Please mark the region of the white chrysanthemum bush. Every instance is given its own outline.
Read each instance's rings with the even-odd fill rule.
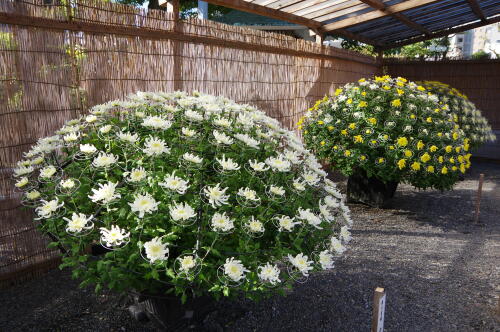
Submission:
[[[376,178],[383,182],[407,182],[419,188],[449,189],[470,166],[470,139],[466,138],[462,130],[452,114],[447,111],[447,105],[440,102],[438,97],[424,87],[400,77],[396,78],[383,76],[372,79],[361,79],[355,83],[350,83],[339,89],[332,96],[328,96],[316,103],[298,123],[303,135],[307,147],[314,151],[319,158],[328,161],[332,167],[347,175],[363,173],[369,178]]]
[[[436,94],[441,102],[447,106],[447,111],[451,113],[454,117],[454,119],[464,131],[466,137],[470,139],[471,148],[476,148],[487,142],[492,142],[496,140],[496,138],[488,121],[482,114],[480,110],[469,100],[467,96],[463,94],[458,90],[444,83],[436,81],[424,81],[419,83],[432,93]]]
[[[51,235],[56,245],[66,251],[63,266],[70,266],[84,284],[93,283],[122,291],[133,290],[156,294],[173,293],[184,300],[192,296],[209,293],[216,297],[244,292],[250,299],[281,290],[297,281],[304,281],[311,271],[332,268],[335,260],[345,249],[345,245],[350,239],[350,216],[339,192],[313,156],[292,132],[281,128],[278,122],[248,105],[240,105],[221,97],[177,92],[173,93],[139,93],[124,101],[115,101],[93,107],[89,116],[66,123],[54,136],[40,139],[15,169],[16,186],[24,192],[23,201],[25,205],[34,207],[41,230]],[[105,254],[98,256],[90,254],[91,247],[105,249]]]

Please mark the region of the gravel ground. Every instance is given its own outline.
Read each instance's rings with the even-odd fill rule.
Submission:
[[[372,209],[359,205],[350,206],[356,223],[353,229],[354,239],[349,250],[334,270],[317,274],[304,284],[300,284],[287,297],[276,297],[257,304],[243,300],[235,302],[220,302],[217,309],[206,318],[204,324],[194,325],[189,330],[212,331],[364,331],[370,330],[373,290],[377,286],[386,288],[387,299],[385,331],[500,331],[500,314],[495,314],[500,290],[500,165],[477,162],[471,173],[450,192],[418,191],[409,186],[400,186],[392,205],[393,209]],[[126,309],[127,300],[109,292],[96,296],[91,289],[78,289],[68,272],[55,270],[34,281],[0,291],[0,331],[156,331],[151,323],[139,323],[131,319]],[[472,224],[473,205],[479,173],[485,173],[480,225]]]

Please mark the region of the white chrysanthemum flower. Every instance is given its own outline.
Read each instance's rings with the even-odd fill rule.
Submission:
[[[296,219],[285,215],[280,215],[282,216],[276,217],[276,219],[278,223],[278,229],[280,232],[284,230],[289,231],[289,232],[292,231],[295,225],[300,225],[301,223],[302,222],[294,221]]]
[[[122,229],[116,225],[112,225],[110,229],[107,229],[103,227],[100,228],[101,236],[101,241],[103,242],[109,247],[119,246],[124,243],[128,242],[130,235],[131,234],[124,229]]]
[[[266,265],[258,267],[258,275],[261,281],[267,282],[273,285],[277,285],[275,284],[282,282],[279,278],[280,274],[280,272],[279,268],[275,265],[273,265],[268,262]]]
[[[239,140],[246,144],[248,146],[253,148],[258,149],[259,147],[260,142],[246,134],[237,134],[233,136]]]
[[[141,119],[145,118],[146,114],[142,111],[137,111],[133,114],[138,118],[142,118]]]
[[[263,223],[255,218],[253,215],[250,220],[245,225],[250,232],[255,233],[263,233],[265,230]]]
[[[328,205],[324,204],[319,204],[319,207],[321,215],[326,221],[330,222],[334,221],[335,218],[334,217],[331,213]]]
[[[97,117],[96,115],[89,115],[85,117],[85,121],[88,123],[92,123],[96,122],[98,118]]]
[[[157,210],[160,203],[155,200],[149,193],[145,193],[147,194],[139,194],[134,196],[134,200],[132,203],[128,203],[131,208],[132,212],[137,212],[139,217],[139,218],[143,218],[146,212],[147,213],[151,213]]]
[[[325,269],[332,269],[334,266],[334,262],[333,255],[329,253],[328,249],[323,251],[321,251],[319,255],[319,262],[322,268]]]
[[[189,204],[185,203],[175,203],[169,207],[169,211],[171,218],[175,221],[185,221],[190,219],[196,217],[196,213],[195,211]]]
[[[240,113],[237,118],[236,121],[238,123],[244,126],[245,127],[250,127],[254,126],[254,121],[251,114],[246,112],[244,113]]]
[[[246,200],[255,202],[260,200],[260,199],[257,195],[256,191],[251,189],[247,187],[243,188],[243,187],[238,190],[237,195],[238,195]]]
[[[90,144],[80,144],[80,151],[85,154],[88,155],[90,155],[96,152],[97,150],[97,149],[94,145]]]
[[[187,152],[183,154],[182,158],[187,161],[196,164],[201,164],[203,160],[203,158],[199,158],[201,157],[195,155]]]
[[[58,198],[54,198],[56,199],[50,201],[42,200],[41,201],[41,205],[35,209],[36,212],[40,218],[50,218],[53,214],[55,212],[61,207],[65,204],[62,201],[60,205],[59,202]]]
[[[349,243],[352,238],[351,234],[348,227],[346,226],[342,226],[340,232],[339,236],[341,240],[345,243]]]
[[[196,260],[194,256],[190,255],[186,255],[179,259],[180,265],[180,271],[185,272],[185,273],[192,269],[196,266]]]
[[[73,179],[67,179],[65,180],[61,180],[60,182],[60,186],[65,189],[71,189],[75,187],[76,183]]]
[[[234,143],[234,140],[230,137],[224,133],[216,130],[214,130],[213,133],[215,139],[218,144],[221,144],[230,145]]]
[[[194,111],[191,110],[187,110],[184,112],[184,116],[189,120],[199,122],[199,121],[203,121],[203,116],[201,113]]]
[[[317,184],[321,181],[320,177],[315,173],[310,171],[306,171],[301,175],[304,180],[308,185],[313,186]]]
[[[225,212],[223,213],[214,213],[211,220],[211,224],[212,228],[216,231],[228,232],[234,228],[234,220],[233,220],[227,216]]]
[[[269,166],[265,166],[267,165],[263,162],[259,162],[256,160],[249,160],[249,164],[252,169],[257,172],[263,172],[269,169]]]
[[[175,191],[179,194],[183,195],[186,192],[189,187],[188,185],[189,181],[187,181],[175,175],[175,171],[173,171],[172,174],[165,176],[164,181],[157,184],[159,185],[170,190]]]
[[[148,137],[145,142],[143,152],[149,156],[158,156],[165,153],[165,154],[169,154],[170,152],[170,148],[169,148],[164,140],[154,137]]]
[[[21,166],[14,169],[14,176],[18,177],[21,176],[26,175],[33,172],[34,170],[35,169],[31,166]]]
[[[31,160],[31,164],[35,165],[39,165],[43,163],[45,159],[44,158],[43,156],[38,156],[40,157],[34,158],[35,159]]]
[[[80,133],[76,132],[72,132],[64,136],[63,139],[66,143],[72,143],[78,141],[80,137]]]
[[[196,131],[189,128],[184,127],[182,128],[181,129],[182,135],[183,135],[187,137],[191,138],[197,135],[197,133]]]
[[[144,247],[146,254],[147,259],[152,263],[154,263],[158,261],[162,261],[167,260],[169,253],[169,249],[166,244],[162,243],[162,237],[155,237],[149,241],[144,243]]]
[[[291,264],[301,272],[304,276],[308,276],[309,275],[309,271],[313,270],[312,261],[308,261],[308,256],[303,254],[304,253],[300,253],[295,256],[295,257],[289,254],[288,253],[288,258]]]
[[[41,169],[39,174],[40,178],[47,179],[51,178],[57,171],[57,170],[54,166],[50,165]]]
[[[340,240],[332,236],[330,240],[330,249],[339,255],[343,253],[346,249]]]
[[[298,211],[297,219],[303,220],[305,221],[312,226],[318,229],[321,229],[320,225],[322,221],[321,217],[315,214],[309,209],[305,209],[299,208]]]
[[[324,198],[324,202],[328,207],[333,208],[338,208],[340,205],[339,201],[334,197],[329,195]]]
[[[110,202],[115,199],[119,198],[122,196],[118,193],[116,193],[116,188],[118,184],[119,183],[108,182],[104,184],[99,184],[99,188],[97,189],[92,189],[93,195],[89,195],[89,198],[95,203],[99,203],[106,204]]]
[[[172,125],[172,122],[162,116],[148,116],[143,119],[142,126],[153,129],[160,130],[165,130],[169,129]]]
[[[238,282],[243,279],[244,279],[245,275],[246,272],[250,272],[250,271],[246,269],[240,260],[237,260],[233,257],[229,258],[227,258],[225,263],[224,266],[224,271],[225,275],[229,277],[232,281]]]
[[[324,185],[324,190],[331,195],[339,199],[343,198],[342,197],[342,194],[334,187],[327,185],[325,187]]]
[[[221,159],[217,158],[218,157],[215,158],[216,160],[222,168],[222,169],[226,171],[231,171],[238,170],[241,168],[240,167],[234,160],[230,158],[226,158],[226,157],[224,154]]]
[[[229,119],[222,117],[218,117],[214,119],[213,122],[216,126],[218,126],[226,128],[230,128],[232,124],[232,123]]]
[[[106,125],[102,126],[99,130],[101,133],[106,134],[110,132],[113,126],[111,125]]]
[[[128,143],[133,144],[137,142],[139,138],[138,134],[133,134],[129,132],[119,132],[117,135],[117,136],[120,140]]]
[[[139,182],[143,180],[147,177],[147,173],[143,167],[138,167],[140,168],[135,168],[130,171],[131,172],[126,172],[122,175],[127,176],[128,176],[126,179],[127,181],[135,183]]]
[[[270,185],[269,188],[269,192],[274,195],[279,196],[283,196],[285,194],[285,190],[284,188],[280,186]]]
[[[209,201],[209,202],[213,208],[224,205],[224,204],[228,204],[229,195],[225,195],[225,191],[226,192],[228,188],[227,187],[223,189],[220,188],[220,184],[211,187],[210,186],[206,187],[203,191]]]
[[[291,167],[291,163],[282,156],[277,156],[279,157],[269,157],[265,160],[266,164],[270,166],[272,170],[280,172],[286,172],[290,171]]]
[[[104,152],[100,152],[97,157],[94,158],[91,165],[97,168],[106,168],[118,162],[118,157],[111,153],[108,154]]]
[[[293,164],[299,164],[301,163],[301,159],[300,158],[301,154],[299,152],[290,150],[286,150],[284,154],[284,157]]]
[[[90,229],[94,226],[93,225],[88,223],[92,220],[92,216],[88,217],[85,214],[81,213],[77,213],[73,212],[71,219],[64,217],[63,218],[64,220],[68,222],[66,229],[67,232],[75,233],[79,233],[83,231],[84,230]]]
[[[32,190],[32,191],[26,193],[25,196],[28,200],[34,200],[40,197],[41,195],[41,193],[40,192],[36,190]]]
[[[15,183],[15,185],[17,188],[21,188],[25,186],[29,183],[29,181],[27,177],[23,177]]]
[[[293,188],[298,191],[305,191],[306,189],[305,185],[305,181],[300,181],[300,179],[294,179],[293,183],[292,184]]]

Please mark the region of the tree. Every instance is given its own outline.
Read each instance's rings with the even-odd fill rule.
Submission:
[[[194,17],[197,15],[195,8],[197,8],[198,2],[197,0],[179,0],[180,4],[180,15],[182,19]],[[119,3],[132,5],[137,6],[141,6],[148,2],[148,9],[154,9],[165,10],[165,8],[159,6],[159,0],[115,0]],[[220,6],[209,4],[209,18],[212,19],[223,15],[231,11],[232,9]]]

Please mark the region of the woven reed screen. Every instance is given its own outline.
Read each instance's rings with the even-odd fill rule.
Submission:
[[[387,60],[384,67],[388,74],[392,75],[405,77],[413,81],[426,80],[439,81],[450,85],[458,89],[468,97],[482,111],[483,115],[487,118],[494,129],[500,130],[500,60],[455,60],[431,62],[399,61],[393,60]]]
[[[0,285],[34,275],[57,264],[58,253],[46,249],[47,242],[34,228],[32,212],[19,208],[19,194],[12,191],[11,168],[24,152],[39,138],[50,134],[67,120],[86,113],[90,106],[117,98],[123,98],[136,91],[153,91],[194,90],[229,97],[239,102],[254,104],[291,128],[301,114],[316,100],[340,85],[377,72],[379,68],[373,58],[342,50],[328,48],[287,36],[229,26],[208,21],[195,20],[176,22],[169,13],[158,11],[147,13],[141,9],[97,1],[74,0],[68,5],[44,5],[42,0],[17,1],[1,0],[0,5],[0,270]]]

